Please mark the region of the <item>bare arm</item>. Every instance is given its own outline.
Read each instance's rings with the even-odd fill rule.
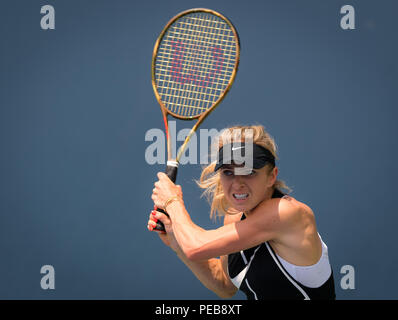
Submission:
[[[173,201],[167,208],[172,221],[172,228],[176,239],[187,258],[191,260],[203,260],[225,255],[252,247],[269,240],[277,239],[279,235],[287,232],[289,228],[296,226],[301,216],[296,207],[291,205],[288,200],[280,199],[270,199],[260,204],[251,214],[247,219],[227,224],[217,229],[208,231],[196,228],[197,227],[191,220],[182,201]],[[157,215],[163,220],[164,215]]]
[[[230,298],[236,293],[237,289],[229,280],[224,272],[221,259],[214,258],[206,260],[198,261],[193,261],[189,259],[182,253],[178,254],[178,256],[184,263],[194,274],[201,282],[205,287],[214,292],[221,298]]]
[[[187,258],[185,254],[180,249],[177,253],[178,256],[196,276],[201,281],[203,285],[217,294],[220,298],[229,298],[235,295],[238,289],[230,280],[227,269],[228,260],[228,256],[221,256],[220,259],[212,258],[208,260],[198,261],[193,261]],[[240,215],[238,216],[224,216],[224,225],[229,224],[240,219]],[[203,231],[203,229],[199,228]]]
[[[171,227],[171,223],[170,219],[164,219],[165,226],[168,231],[167,233],[158,232],[159,236],[163,242],[173,250],[181,260],[201,282],[204,286],[215,293],[222,298],[230,298],[236,293],[237,289],[232,283],[227,275],[225,260],[226,262],[226,257],[221,257],[221,259],[214,258],[198,261],[193,261],[187,258],[175,238]],[[152,227],[156,225],[156,220],[151,214],[148,223],[148,229],[152,231]],[[199,227],[195,226],[198,231],[204,230]]]

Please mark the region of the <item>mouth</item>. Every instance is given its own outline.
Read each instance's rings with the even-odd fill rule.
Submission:
[[[239,201],[243,201],[247,199],[249,195],[248,193],[233,193],[232,196],[233,194],[233,198]]]

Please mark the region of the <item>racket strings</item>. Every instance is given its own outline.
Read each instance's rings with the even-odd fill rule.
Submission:
[[[237,40],[230,26],[222,19],[212,14],[201,12],[186,15],[176,20],[168,29],[164,35],[158,49],[155,65],[155,79],[159,95],[166,108],[170,111],[183,117],[194,117],[209,109],[224,93],[233,76],[237,58]]]

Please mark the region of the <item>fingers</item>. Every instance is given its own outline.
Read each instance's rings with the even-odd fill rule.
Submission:
[[[152,211],[149,216],[148,224],[147,226],[148,230],[153,231],[155,228],[157,224],[156,224],[158,220],[159,219],[155,218],[154,214],[153,214],[155,211]],[[155,205],[154,208],[156,211],[157,207]]]
[[[160,231],[155,229],[158,221],[161,221],[164,225],[168,224],[166,225],[170,224],[170,220],[165,214],[155,210],[153,210],[149,216],[147,227],[149,231],[156,231],[162,233],[164,233],[164,231]],[[156,205],[155,207],[154,205],[154,209],[157,209]]]
[[[160,186],[159,181],[154,184],[155,187],[152,189],[152,193],[151,198],[154,203],[155,203],[155,207],[157,204],[159,207],[161,199],[160,195],[162,194],[161,190],[162,190]]]
[[[149,220],[147,226],[147,227],[149,231],[153,231],[156,227],[156,222],[152,220]]]
[[[151,213],[151,216],[152,214],[154,220],[158,221],[158,220],[162,222],[164,225],[169,224],[170,224],[170,220],[168,216],[161,212],[153,210]]]
[[[158,180],[166,178],[169,179],[167,175],[163,172],[158,172],[157,175],[157,177],[160,179]]]
[[[147,227],[149,231],[156,231],[158,233],[165,233],[165,231],[158,230],[156,229],[157,225],[157,221],[159,221],[155,218],[151,218],[148,222]]]
[[[174,184],[173,180],[172,182],[171,179],[163,172],[159,172],[158,171],[157,176],[159,180],[160,181],[167,180],[171,183]]]
[[[181,185],[176,185],[176,186],[178,190],[179,195],[182,197],[183,194]]]

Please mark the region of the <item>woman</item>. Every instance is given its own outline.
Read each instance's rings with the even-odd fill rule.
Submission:
[[[239,289],[245,293],[248,299],[335,299],[333,275],[329,261],[327,248],[317,231],[314,215],[310,207],[283,193],[281,189],[288,189],[282,181],[277,180],[278,170],[275,164],[276,148],[274,141],[262,126],[238,126],[224,130],[218,142],[218,159],[204,168],[199,183],[211,200],[211,216],[217,213],[224,216],[224,225],[217,229],[207,231],[194,224],[185,208],[181,187],[176,185],[163,173],[159,173],[152,196],[155,205],[148,222],[148,229],[152,231],[159,219],[165,226],[166,233],[157,232],[164,243],[172,248],[178,256],[204,285],[222,298],[232,297]],[[169,217],[155,210],[159,207],[167,211]],[[242,164],[242,153],[245,160]]]

